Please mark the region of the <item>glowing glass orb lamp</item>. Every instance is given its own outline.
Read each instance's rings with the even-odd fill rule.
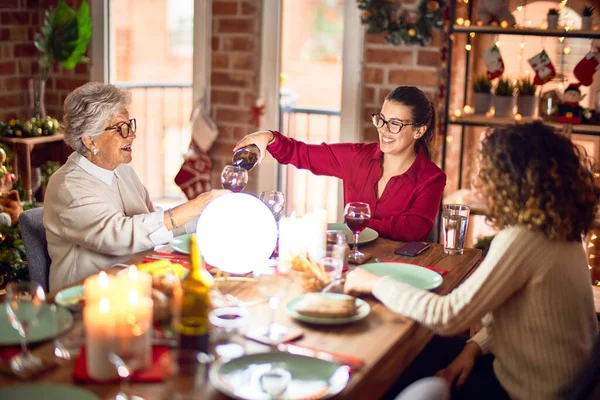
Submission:
[[[252,195],[245,193],[230,193],[217,198],[208,204],[199,217],[196,232],[198,248],[206,263],[224,272],[237,275],[251,273],[255,268],[263,266],[269,259],[275,248],[277,239],[277,228],[274,216],[265,204],[260,200]]]

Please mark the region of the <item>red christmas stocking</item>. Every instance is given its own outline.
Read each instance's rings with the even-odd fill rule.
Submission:
[[[591,51],[575,66],[574,73],[575,77],[579,80],[582,85],[586,86],[590,86],[593,82],[593,76],[596,71],[600,70],[600,52],[596,51]]]
[[[483,53],[484,62],[485,62],[487,70],[487,79],[490,80],[494,79],[502,75],[504,71],[504,65],[503,60],[498,47],[495,44],[493,47]]]
[[[188,199],[192,199],[204,192],[211,190],[211,179],[210,175],[212,168],[212,163],[208,154],[204,151],[192,139],[188,152],[185,157],[183,165],[175,178],[175,182],[182,190]]]
[[[541,50],[543,51],[527,61],[529,62],[535,72],[534,84],[541,85],[549,81],[556,76],[556,71],[550,59],[545,50]]]

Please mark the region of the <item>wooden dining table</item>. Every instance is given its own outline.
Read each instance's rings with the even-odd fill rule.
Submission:
[[[371,311],[367,318],[347,325],[333,326],[309,325],[294,320],[285,311],[286,301],[301,293],[301,287],[293,283],[276,316],[276,322],[286,326],[300,329],[304,332],[296,344],[364,360],[364,365],[359,371],[354,371],[347,386],[336,398],[341,399],[380,399],[434,335],[432,331],[410,319],[394,313],[371,296],[363,298],[371,305]],[[440,244],[431,244],[430,248],[417,257],[398,256],[393,252],[402,243],[380,238],[360,248],[382,261],[391,260],[440,268],[448,270],[441,285],[434,291],[441,295],[449,293],[477,267],[482,257],[480,250],[466,249],[462,255],[447,255]],[[207,374],[201,372],[192,377],[175,376],[160,383],[132,383],[131,388],[133,393],[146,399],[173,399],[177,392],[186,393],[185,398],[213,400],[228,398],[216,390],[209,382]],[[78,384],[73,381],[74,360],[59,360],[58,367],[32,380],[21,381],[6,375],[0,375],[0,386],[33,383],[77,385],[96,394],[103,400],[118,394],[119,386],[115,384]],[[264,303],[249,308],[252,319],[263,324],[268,320],[268,306]],[[53,340],[36,346],[32,353],[43,358],[53,358]],[[250,352],[274,351],[271,347],[252,342],[246,349]],[[145,255],[131,258],[131,263],[140,263]],[[48,295],[49,300],[53,299],[55,292]],[[117,272],[113,267],[109,272]]]

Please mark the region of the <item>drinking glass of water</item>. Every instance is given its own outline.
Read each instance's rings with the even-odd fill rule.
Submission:
[[[444,251],[446,254],[455,255],[463,253],[468,223],[470,208],[467,206],[459,204],[447,204],[443,206],[442,218],[443,216],[443,237]]]
[[[244,189],[248,182],[248,171],[241,167],[231,165],[227,165],[223,170],[221,176],[221,181],[223,189],[227,189],[233,192],[239,192]]]

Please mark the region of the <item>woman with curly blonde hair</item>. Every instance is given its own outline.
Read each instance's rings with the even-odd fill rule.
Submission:
[[[598,335],[598,330],[586,254],[582,244],[583,235],[587,233],[597,209],[599,194],[594,184],[592,164],[585,154],[567,138],[554,132],[550,127],[537,122],[498,128],[488,134],[482,144],[480,178],[482,190],[489,202],[491,222],[501,230],[496,236],[485,259],[467,280],[448,295],[443,296],[417,289],[388,277],[380,278],[358,269],[348,275],[345,290],[352,293],[372,293],[388,307],[427,326],[441,336],[459,335],[480,320],[484,327],[469,340],[459,337],[443,338],[435,337],[401,378],[396,390],[421,377],[436,373],[452,385],[453,399],[563,399],[587,363]]]

